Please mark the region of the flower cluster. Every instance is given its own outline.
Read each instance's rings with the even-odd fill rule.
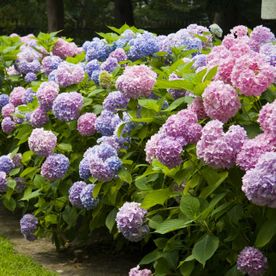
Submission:
[[[20,228],[21,232],[26,239],[30,241],[34,241],[36,238],[34,234],[34,233],[36,230],[38,225],[38,221],[36,217],[34,215],[30,214],[26,214],[21,218],[20,223]]]
[[[13,160],[7,155],[4,155],[0,156],[0,172],[2,172],[9,173],[14,167],[15,169],[15,166]]]
[[[74,56],[78,54],[82,51],[74,42],[68,42],[65,40],[61,38],[59,38],[55,44],[53,48],[53,54],[63,59],[67,58],[65,57],[70,57]]]
[[[119,210],[116,216],[116,221],[118,230],[122,233],[125,238],[133,242],[137,242],[141,240],[148,234],[149,230],[145,220],[145,215],[146,217],[147,212],[145,209],[141,208],[141,204],[136,202],[125,202],[121,208],[119,208]]]
[[[87,112],[79,117],[77,123],[77,129],[81,136],[89,136],[95,134],[96,130],[96,115],[93,113],[89,113]]]
[[[120,109],[123,109],[127,107],[129,100],[124,94],[119,91],[110,92],[103,102],[103,107],[104,109],[112,112],[116,112]]]
[[[260,126],[264,132],[266,134],[272,137],[275,143],[276,143],[276,100],[273,100],[275,101],[271,103],[267,103],[267,104],[263,106],[259,113],[259,116],[258,121],[260,125]]]
[[[0,171],[0,193],[2,193],[6,192],[7,186],[7,181],[6,177],[7,177],[6,173],[4,171]]]
[[[12,104],[16,107],[17,106],[23,104],[23,101],[26,91],[24,88],[19,86],[20,87],[15,87],[10,94],[9,101]]]
[[[246,133],[244,129],[240,126],[232,125],[226,133],[223,132],[223,123],[217,120],[212,120],[206,124],[202,130],[202,134],[200,139],[197,144],[196,149],[198,158],[202,159],[206,163],[211,166],[215,168],[230,168],[235,164],[236,158],[243,144],[246,139]]]
[[[53,55],[49,56],[47,56],[43,58],[42,63],[42,71],[47,75],[48,75],[53,71],[57,69],[59,65],[62,61],[62,60],[59,56]]]
[[[44,110],[48,110],[52,108],[53,103],[55,99],[58,95],[59,91],[59,87],[55,82],[51,81],[47,82],[43,82],[40,86],[36,94],[38,101],[40,105]]]
[[[129,276],[151,276],[153,275],[151,271],[152,270],[146,269],[140,269],[140,266],[139,265],[133,268],[129,271]]]

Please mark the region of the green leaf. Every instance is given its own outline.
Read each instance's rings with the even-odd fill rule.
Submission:
[[[163,205],[168,198],[170,197],[171,193],[168,187],[164,189],[154,190],[150,192],[147,193],[143,201],[142,206],[143,208],[148,209],[152,207],[152,206],[159,205],[157,204]]]
[[[105,224],[107,228],[108,228],[110,233],[111,233],[112,230],[115,224],[115,220],[116,216],[118,210],[114,208],[114,209],[110,211],[110,212],[106,217]]]
[[[45,222],[49,224],[57,224],[58,222],[58,220],[57,215],[53,214],[49,214],[45,216]]]
[[[167,112],[170,112],[174,110],[180,106],[185,103],[190,103],[194,100],[192,99],[194,98],[187,96],[179,98],[173,102],[172,103],[168,108],[163,111]]]
[[[261,227],[258,233],[255,243],[256,247],[263,247],[270,242],[270,241],[274,236],[276,233],[276,222],[275,218],[271,218],[265,222]]]
[[[191,81],[187,80],[170,80],[172,81],[164,80],[157,80],[156,85],[155,83],[155,88],[158,89],[179,89],[193,91],[194,85]]]
[[[211,81],[213,79],[217,72],[218,66],[217,66],[215,67],[214,67],[208,71],[204,78],[204,82],[206,79],[207,81]]]
[[[192,220],[178,219],[168,219],[164,221],[163,221],[155,231],[156,233],[165,234],[169,232],[188,227],[192,222]]]
[[[155,112],[159,112],[161,110],[162,104],[160,101],[152,99],[139,99],[138,102],[139,105],[147,109],[154,110]]]
[[[162,257],[162,253],[157,249],[155,249],[155,250],[149,253],[145,256],[143,258],[140,262],[140,264],[148,264],[153,262],[157,260]]]
[[[13,211],[15,210],[16,206],[16,202],[12,197],[8,198],[4,196],[2,199],[3,204],[8,210]]]
[[[121,180],[128,183],[129,184],[133,183],[132,182],[132,178],[131,174],[126,168],[122,168],[119,172],[118,175]]]
[[[204,267],[206,262],[206,261],[212,257],[215,252],[218,248],[219,244],[219,240],[216,236],[207,234],[195,244],[192,251],[192,254],[197,261],[200,262]]]
[[[183,275],[187,276],[191,275],[192,272],[194,268],[194,262],[192,261],[190,262],[184,262],[180,267],[180,271],[182,276]]]
[[[30,161],[33,155],[33,152],[31,151],[27,151],[23,153],[22,158],[22,163],[25,165]]]
[[[38,197],[41,193],[40,190],[36,190],[36,191],[30,193],[29,190],[25,190],[27,191],[25,192],[23,197],[21,199],[22,201],[29,200],[33,198],[34,198]]]
[[[36,167],[29,167],[25,169],[20,175],[20,177],[23,177],[35,172],[37,169]]]
[[[206,219],[209,214],[213,211],[215,207],[221,199],[222,200],[226,195],[226,193],[221,193],[223,194],[216,195],[212,200],[208,206],[201,214],[201,218]]]
[[[58,144],[57,148],[61,151],[64,152],[72,152],[72,145],[67,143],[62,143]]]
[[[183,214],[188,218],[191,219],[196,219],[194,218],[198,215],[200,207],[200,203],[198,199],[197,198],[190,195],[183,195],[181,199],[180,205],[180,209]]]
[[[12,169],[9,173],[9,176],[13,176],[17,175],[20,171],[20,168],[14,168],[16,169]]]
[[[76,224],[78,216],[76,209],[71,207],[67,205],[65,208],[64,212],[63,210],[62,216],[63,220],[67,223],[69,228],[70,228]]]
[[[8,179],[7,184],[8,182],[8,187],[10,187],[13,191],[15,189],[16,185],[16,181],[13,179]]]

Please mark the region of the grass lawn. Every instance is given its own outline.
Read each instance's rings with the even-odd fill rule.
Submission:
[[[42,276],[54,276],[59,274],[49,271],[33,261],[32,259],[19,254],[15,252],[11,243],[6,239],[0,236],[0,275],[3,276],[37,276],[35,275]]]

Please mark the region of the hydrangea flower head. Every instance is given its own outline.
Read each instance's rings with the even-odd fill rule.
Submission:
[[[91,77],[93,72],[96,71],[100,70],[100,62],[96,59],[94,59],[90,61],[85,65],[85,70],[91,79]]]
[[[62,87],[67,87],[71,85],[80,83],[84,78],[84,71],[83,67],[79,64],[74,64],[66,62],[61,62],[55,72],[55,81]]]
[[[109,57],[115,58],[117,61],[118,62],[124,61],[127,60],[127,56],[123,48],[118,48],[116,49],[112,52],[110,53]]]
[[[92,135],[96,133],[96,125],[95,127],[96,121],[97,116],[93,113],[85,113],[78,118],[77,125],[77,129],[82,136],[88,136]]]
[[[2,193],[6,192],[7,188],[7,184],[6,173],[2,171],[0,171],[0,193]]]
[[[223,31],[220,27],[220,26],[214,23],[215,24],[211,24],[209,27],[211,33],[216,36],[220,38],[222,37],[223,33]]]
[[[271,137],[275,137],[276,135],[276,101],[275,99],[272,103],[268,103],[262,107],[262,108],[259,113],[259,116],[258,121],[262,130],[267,134],[271,136]]]
[[[276,181],[275,177],[276,173],[276,152],[266,152],[260,156],[256,165],[255,168],[248,170],[245,174],[242,179],[242,190],[245,194],[249,201],[256,205],[261,206],[267,206],[272,208],[276,208]]]
[[[21,218],[20,223],[20,228],[21,232],[26,239],[30,241],[34,241],[36,238],[34,234],[37,228],[38,222],[37,218],[34,215],[30,214],[26,214]]]
[[[195,97],[192,103],[188,105],[188,109],[189,109],[196,114],[198,119],[200,120],[206,118],[207,116],[207,115],[204,108],[203,101],[201,97]]]
[[[140,266],[139,265],[133,268],[129,271],[129,276],[151,276],[153,275],[151,271],[152,270],[146,269],[140,269]]]
[[[38,128],[39,128],[46,124],[49,120],[49,118],[46,111],[43,108],[39,107],[33,111],[30,116],[30,122],[33,127]]]
[[[143,96],[148,97],[150,94],[156,81],[157,75],[154,71],[151,70],[148,66],[144,65],[133,65],[135,66],[130,66],[126,67],[124,73],[117,79],[116,84],[117,89],[123,93],[126,97],[131,98],[135,98],[133,99]]]
[[[15,87],[10,94],[9,101],[12,104],[16,107],[17,106],[23,104],[23,100],[25,95],[26,90],[23,87],[19,86],[20,87]]]
[[[83,98],[81,94],[76,92],[70,92],[66,93],[62,93],[57,96],[53,103],[53,105],[52,110],[55,117],[60,120],[68,122],[69,121],[76,120],[79,116],[83,103]]]
[[[109,93],[107,97],[105,99],[103,103],[103,108],[106,110],[113,112],[117,112],[119,108],[120,109],[123,109],[127,107],[129,100],[130,99],[126,98],[124,94],[119,91],[116,91]]]
[[[106,60],[106,61],[103,62],[100,67],[101,70],[104,70],[110,73],[114,71],[118,66],[119,65],[117,59],[112,57],[108,57]]]
[[[6,94],[0,94],[0,110],[1,110],[3,106],[7,105],[9,102],[9,96]]]
[[[84,51],[85,49],[86,55],[86,61],[90,61],[94,59],[96,59],[100,61],[104,61],[108,56],[112,50],[112,47],[107,44],[106,40],[95,37],[91,42],[85,42]]]
[[[257,249],[253,247],[245,247],[239,254],[237,261],[237,269],[241,272],[248,275],[249,276],[262,276],[267,268],[267,259],[260,250]]]
[[[28,142],[29,148],[38,155],[43,156],[47,156],[51,154],[56,146],[57,141],[57,137],[51,131],[47,131],[42,128],[37,128],[35,129],[34,129],[29,137]]]
[[[3,117],[11,117],[15,110],[15,106],[13,104],[9,103],[7,104],[6,105],[2,107],[1,113]]]
[[[23,100],[23,104],[27,104],[33,102],[34,99],[36,94],[31,88],[30,88],[26,89],[26,90]]]
[[[141,208],[141,204],[136,202],[125,202],[121,208],[119,208],[119,210],[116,216],[116,221],[118,230],[122,233],[125,238],[133,242],[137,242],[141,240],[142,240],[149,231],[149,229],[145,222],[147,211],[145,209]]]
[[[50,55],[52,56],[47,56],[43,58],[42,63],[42,70],[45,74],[49,75],[52,71],[58,68],[58,66],[62,61],[62,60],[59,56],[55,55]]]
[[[78,181],[74,183],[73,184],[69,190],[69,200],[72,205],[78,208],[79,208],[83,207],[80,199],[80,195],[83,189],[86,185],[86,183],[82,181]]]
[[[221,81],[213,81],[207,86],[202,95],[203,101],[204,109],[207,115],[212,119],[216,119],[221,121],[226,122],[237,113],[241,106],[239,98],[234,88],[230,84],[225,84]]]
[[[11,117],[6,117],[2,119],[1,126],[3,132],[7,134],[8,134],[12,133],[15,128],[16,128],[16,124],[12,119]]]
[[[263,44],[260,48],[260,54],[263,54],[266,58],[267,62],[271,64],[272,66],[276,67],[276,44],[272,43],[265,43],[267,44]]]
[[[67,57],[72,57],[78,54],[82,51],[74,42],[68,42],[65,40],[59,37],[53,48],[53,54],[60,57],[60,58],[64,59]]]
[[[260,26],[256,26],[252,31],[250,35],[250,45],[253,50],[258,52],[261,45],[266,43],[269,42],[275,41],[275,36],[271,31],[270,29],[261,25]]]
[[[37,79],[37,75],[34,73],[32,72],[30,72],[26,74],[24,78],[25,82],[29,83],[36,80]]]
[[[69,160],[65,155],[61,154],[53,154],[48,156],[44,162],[41,167],[41,175],[47,179],[51,181],[53,181],[59,179],[63,177],[67,171],[69,167]]]
[[[120,117],[112,112],[107,110],[103,110],[100,115],[100,116],[97,117],[96,122],[96,130],[99,132],[104,136],[111,136],[113,133],[116,127],[121,121]]]
[[[52,106],[55,99],[58,95],[59,91],[59,87],[58,84],[53,81],[48,81],[50,82],[43,82],[38,89],[37,93],[36,93],[38,101],[40,105],[43,109],[47,110],[51,109]]]
[[[81,202],[82,207],[83,207],[88,210],[90,210],[94,208],[98,205],[99,200],[93,197],[93,194],[92,194],[95,187],[95,184],[89,184],[85,186],[84,186],[81,192],[79,197]]]
[[[14,167],[15,169],[15,166],[11,158],[7,155],[4,155],[0,156],[0,172],[2,172],[9,173]]]

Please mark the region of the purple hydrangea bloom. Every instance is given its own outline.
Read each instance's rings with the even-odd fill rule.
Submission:
[[[253,247],[245,247],[239,254],[237,261],[237,269],[241,272],[248,275],[249,276],[262,276],[267,268],[268,264],[267,263],[267,259],[260,250],[257,249]]]
[[[23,87],[19,86],[20,87],[15,87],[10,94],[9,101],[12,104],[16,107],[17,106],[23,104],[23,100],[25,95],[26,90]]]
[[[37,73],[39,72],[41,67],[40,64],[39,60],[35,59],[31,61],[29,61],[25,59],[17,59],[15,65],[15,69],[20,73],[25,75],[29,73]]]
[[[47,156],[51,154],[56,146],[57,141],[57,137],[50,131],[46,131],[42,128],[37,128],[35,129],[34,129],[29,137],[28,142],[29,148],[38,155],[43,156]]]
[[[99,71],[100,69],[100,62],[98,60],[94,59],[90,61],[85,65],[85,70],[91,79],[91,77],[93,72],[95,71]]]
[[[83,207],[81,202],[80,197],[81,192],[86,185],[86,183],[82,181],[78,181],[74,183],[73,184],[69,190],[69,200],[72,205],[78,208],[79,208]]]
[[[20,222],[20,226],[21,232],[26,239],[30,241],[34,241],[36,238],[34,234],[37,228],[38,222],[37,218],[34,215],[30,214],[26,214],[21,218]]]
[[[26,90],[23,100],[23,104],[27,104],[33,102],[34,99],[36,94],[31,88],[30,88],[26,89]]]
[[[201,54],[194,56],[192,60],[193,62],[194,60],[194,62],[192,66],[195,70],[197,70],[206,66],[207,64],[207,55]]]
[[[95,198],[94,198],[92,194],[95,187],[95,184],[87,184],[82,190],[80,194],[80,200],[82,205],[85,209],[90,210],[94,208],[98,205],[99,200]]]
[[[6,105],[2,107],[1,113],[3,117],[11,117],[15,110],[15,106],[13,104],[9,103],[7,104]]]
[[[49,118],[46,111],[43,108],[39,107],[33,111],[30,116],[30,122],[33,127],[37,128],[41,127],[46,124],[49,120]]]
[[[217,81],[213,81],[207,86],[202,95],[204,108],[207,115],[212,119],[216,119],[221,121],[225,123],[237,113],[241,106],[240,101],[235,89],[230,85],[219,80]]]
[[[114,71],[119,65],[117,59],[115,58],[109,57],[101,64],[100,69],[106,71],[110,73]]]
[[[115,44],[117,48],[121,48],[125,46],[131,39],[135,38],[136,35],[132,30],[128,29],[126,30],[122,33],[120,37],[115,43]]]
[[[56,79],[56,75],[57,69],[53,70],[48,76],[48,81],[54,81],[55,83]]]
[[[129,271],[129,276],[151,276],[153,275],[151,271],[152,270],[146,269],[140,269],[140,266],[139,265],[133,268]]]
[[[34,73],[32,72],[30,72],[26,74],[24,78],[25,82],[29,83],[36,80],[37,79],[37,75]]]
[[[61,154],[53,154],[48,156],[42,165],[41,170],[41,175],[47,179],[51,181],[53,181],[59,179],[63,177],[67,171],[69,167],[69,160],[65,155]]]
[[[115,136],[114,135],[112,136],[103,136],[97,140],[97,143],[100,144],[102,143],[107,144],[111,146],[118,151],[120,149],[120,145],[117,140]]]
[[[79,165],[79,172],[80,178],[85,179],[85,180],[89,178],[91,175],[90,168],[89,163],[90,165],[89,158],[90,157],[84,157],[81,161]]]
[[[232,167],[235,163],[237,154],[238,154],[243,144],[246,139],[246,132],[242,127],[238,126],[231,126],[226,134],[223,131],[223,123],[217,120],[214,120],[207,123],[202,130],[202,134],[200,140],[198,141],[196,149],[198,158],[202,159],[206,163],[211,166],[215,168],[228,168]]]
[[[79,116],[83,103],[83,98],[81,94],[76,92],[70,92],[66,93],[60,93],[54,101],[52,109],[54,116],[59,120],[68,122],[69,121],[76,120]]]
[[[96,128],[95,124],[96,122],[96,118],[97,118],[95,114],[87,112],[87,113],[84,114],[80,116],[77,122],[77,129],[81,136],[88,136],[92,135],[96,133]]]
[[[21,167],[22,165],[21,160],[22,162],[22,154],[20,153],[18,153],[13,156],[10,155],[15,166],[16,167]]]
[[[242,179],[243,184],[242,186],[242,190],[245,194],[249,201],[259,206],[267,206],[272,208],[276,208],[276,152],[267,152],[260,156],[256,165],[255,168],[248,170]]]
[[[9,173],[14,167],[15,169],[15,166],[11,158],[7,155],[4,155],[0,156],[0,171],[7,173]]]
[[[140,208],[141,204],[136,202],[125,202],[124,204],[119,210],[116,216],[116,221],[118,230],[122,233],[125,238],[133,242],[137,242],[143,239],[149,231],[149,229],[145,222],[146,218],[145,217],[147,213],[146,209]]]
[[[55,81],[62,87],[66,87],[71,85],[80,83],[84,78],[85,74],[84,75],[84,70],[81,64],[74,64],[66,62],[61,62],[55,72]]]
[[[58,56],[54,55],[52,56],[47,56],[43,58],[42,63],[42,70],[45,74],[49,75],[52,71],[58,68],[58,66],[62,61],[62,59]]]
[[[276,44],[272,43],[265,43],[267,44],[263,44],[260,48],[260,53],[266,56],[266,58],[267,62],[271,64],[272,66],[276,67]]]
[[[132,60],[136,60],[153,54],[159,51],[159,45],[157,37],[152,34],[152,33],[146,31],[143,33],[138,33],[136,37],[129,41],[130,48],[128,52],[128,57]]]
[[[55,82],[51,81],[47,82],[43,82],[40,86],[37,92],[37,98],[40,105],[43,109],[47,110],[51,109],[52,106],[55,99],[58,95],[59,91],[59,87]]]
[[[102,134],[104,136],[111,136],[113,133],[116,127],[121,121],[121,120],[118,115],[119,114],[115,114],[112,112],[107,110],[103,110],[101,113],[101,114],[96,120],[96,130]]]
[[[253,50],[258,52],[260,48],[261,45],[270,42],[275,41],[275,36],[271,31],[270,29],[261,25],[255,27],[250,34],[250,46]]]
[[[8,117],[4,117],[1,123],[1,125],[2,131],[7,134],[10,134],[16,127],[16,123],[11,119],[13,118]]]
[[[118,48],[116,49],[112,52],[110,53],[109,57],[115,58],[118,62],[119,62],[127,60],[127,56],[123,48]]]
[[[256,138],[246,140],[243,145],[237,156],[236,162],[238,166],[242,169],[246,171],[250,169],[254,168],[259,158],[263,153],[267,152],[272,151],[274,147],[270,137],[269,136],[264,134],[261,134],[255,137]]]
[[[0,171],[0,193],[2,193],[6,192],[7,188],[7,184],[6,173],[2,171]]]
[[[119,108],[120,109],[123,109],[127,107],[129,100],[130,99],[126,98],[124,94],[119,91],[116,91],[109,93],[107,97],[105,99],[103,103],[103,108],[106,110],[113,112],[117,112]]]
[[[9,103],[9,96],[6,94],[0,94],[0,109],[3,109],[1,108]]]

